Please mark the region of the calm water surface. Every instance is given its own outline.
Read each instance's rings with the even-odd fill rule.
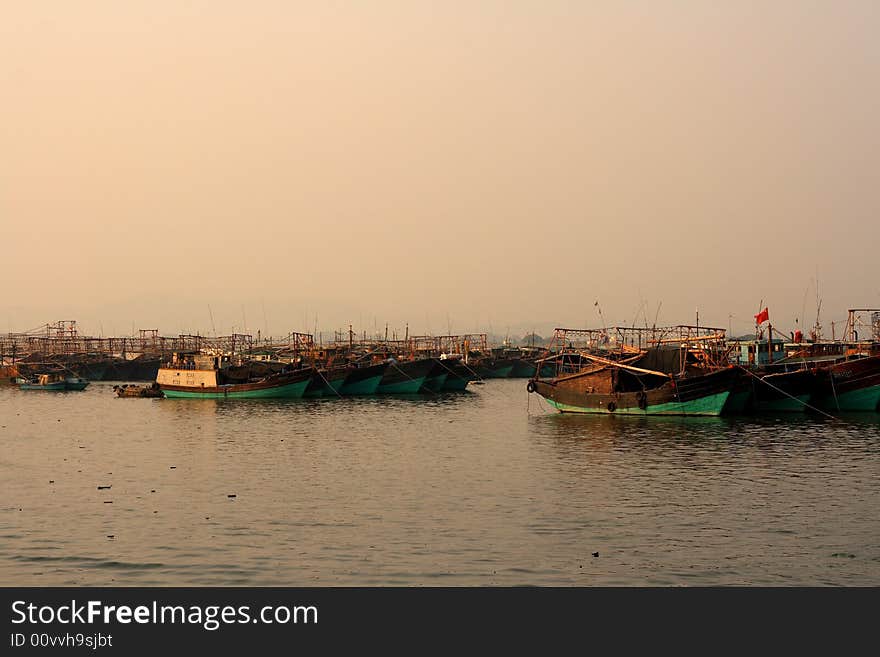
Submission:
[[[525,380],[496,380],[464,393],[418,399],[376,398],[305,401],[241,401],[116,399],[108,383],[93,383],[84,393],[23,392],[9,386],[0,388],[0,581],[5,585],[629,585],[880,585],[880,414],[832,422],[803,417],[755,419],[583,417],[556,414],[525,391]]]

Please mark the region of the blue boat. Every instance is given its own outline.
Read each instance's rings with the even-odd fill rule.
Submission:
[[[65,379],[61,374],[40,374],[33,377],[26,378],[20,377],[17,380],[20,390],[26,390],[64,391],[67,389]]]
[[[15,380],[21,390],[33,390],[66,391],[71,390],[80,391],[85,389],[91,383],[86,379],[75,376],[66,376],[60,373],[43,373],[28,377],[20,377]]]

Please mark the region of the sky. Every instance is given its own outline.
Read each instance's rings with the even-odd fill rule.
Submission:
[[[589,326],[700,323],[748,333],[761,306],[783,332],[816,322],[817,306],[826,332],[853,307],[880,307],[877,247],[880,242],[880,39],[880,2],[789,0],[765,2],[500,0],[240,1],[0,1],[0,233],[4,270],[0,283],[0,332],[25,331],[56,320],[76,320],[83,333],[119,336],[154,327],[162,334],[347,330],[397,333],[548,332],[555,326]]]

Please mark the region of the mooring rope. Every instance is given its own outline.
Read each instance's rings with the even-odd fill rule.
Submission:
[[[320,369],[316,368],[317,373],[328,387],[340,398],[342,398],[342,396],[330,383],[323,374]]]
[[[845,421],[807,403],[790,394],[765,380],[765,378],[760,377],[742,366],[736,366],[759,381],[808,408],[837,421],[845,422]]]
[[[389,364],[399,371],[402,374],[412,381],[416,380],[415,378],[410,376],[404,371],[394,362],[390,362]],[[425,389],[434,395],[435,391],[429,389]],[[421,392],[421,391],[424,386],[423,384],[417,392]]]
[[[464,363],[460,360],[457,361],[477,378],[473,380],[482,380],[482,377],[476,372],[470,368]],[[446,369],[452,374],[461,379],[465,378],[444,364],[441,359],[437,358],[438,362]]]

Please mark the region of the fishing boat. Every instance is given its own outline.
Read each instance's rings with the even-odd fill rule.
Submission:
[[[880,355],[869,356],[858,354],[843,360],[818,367],[816,371],[817,384],[810,403],[818,409],[828,411],[845,411],[870,412],[880,410]]]
[[[20,389],[26,390],[63,391],[67,390],[65,378],[62,374],[52,373],[45,373],[30,377],[19,377],[17,381]]]
[[[539,394],[562,413],[591,413],[637,415],[721,415],[732,389],[742,377],[742,369],[726,363],[723,329],[689,326],[679,326],[662,329],[638,329],[623,327],[596,329],[557,329],[554,337],[556,376],[548,379],[537,377],[529,380],[526,390]]]
[[[337,365],[322,369],[318,369],[306,391],[305,397],[315,397],[326,396],[328,397],[341,396],[343,385],[348,374],[349,368],[344,365]]]
[[[486,357],[478,357],[469,363],[473,370],[482,378],[510,378],[518,359],[507,357],[484,356]]]
[[[435,367],[434,359],[398,360],[390,357],[387,361],[387,366],[380,381],[377,391],[380,394],[411,394],[418,393],[423,386],[428,375]]]
[[[174,352],[172,361],[159,368],[156,383],[167,398],[233,399],[266,398],[301,398],[309,384],[315,371],[312,367],[297,368],[291,365],[288,369],[255,377],[244,377],[242,367],[245,363],[233,363],[231,356],[208,353],[196,353]]]
[[[559,411],[566,413],[596,413],[634,415],[720,415],[734,384],[740,376],[740,371],[731,365],[705,374],[672,375],[627,364],[602,359],[576,373],[548,380],[530,379],[527,389],[540,395]]]
[[[464,391],[470,382],[481,379],[469,365],[465,363],[463,358],[458,355],[448,356],[444,354],[437,361],[447,373],[446,377],[440,390],[443,392],[457,392]]]
[[[537,372],[537,366],[534,361],[525,357],[513,358],[514,365],[509,376],[512,378],[531,378],[535,376]]]
[[[347,372],[342,384],[340,392],[343,396],[352,395],[371,395],[377,392],[381,381],[388,366],[388,362],[382,362],[377,364],[361,363],[351,365],[347,368]]]
[[[64,379],[66,390],[80,391],[84,390],[89,385],[90,381],[84,378],[77,376],[66,376]]]
[[[445,382],[451,371],[437,358],[432,359],[432,367],[426,376],[420,391],[428,393],[437,393],[442,391]]]
[[[725,414],[734,414],[754,412],[804,412],[807,408],[816,383],[815,362],[802,358],[791,357],[791,351],[782,339],[764,340],[737,340],[730,343],[730,362],[741,367],[745,374],[732,391],[724,410]]]

